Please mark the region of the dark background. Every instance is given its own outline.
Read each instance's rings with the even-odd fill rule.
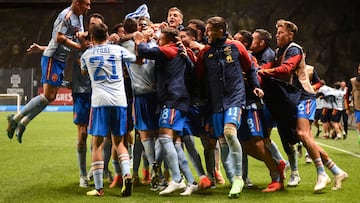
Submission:
[[[355,1],[344,0],[340,1],[330,0],[299,0],[295,1],[289,0],[194,0],[152,0],[148,1],[132,0],[114,0],[110,2],[105,0],[93,0],[90,13],[98,12],[104,15],[106,24],[110,27],[123,20],[125,15],[133,11],[144,2],[148,5],[152,22],[160,22],[166,19],[168,9],[173,6],[179,7],[184,12],[184,25],[190,18],[198,18],[205,21],[209,16],[219,15],[225,17],[229,23],[230,34],[233,34],[240,29],[246,29],[252,32],[257,28],[264,28],[270,31],[275,39],[275,25],[277,20],[281,18],[293,21],[299,28],[299,32],[295,40],[307,49],[307,62],[315,67],[321,77],[330,85],[337,80],[347,80],[356,74],[357,66],[360,62],[359,50],[360,46],[359,38],[360,34],[360,18],[358,12],[360,6],[355,6]],[[26,50],[34,41],[46,46],[51,36],[52,26],[58,13],[63,9],[71,4],[71,0],[21,0],[0,1],[0,68],[8,69],[27,68],[35,67],[40,77],[40,54],[26,55]],[[72,69],[67,67],[66,78],[70,78]],[[273,40],[273,48],[275,48],[275,40]]]

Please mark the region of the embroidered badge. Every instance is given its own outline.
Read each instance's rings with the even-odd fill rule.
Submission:
[[[58,75],[56,74],[52,74],[51,76],[51,80],[54,82],[56,82],[58,79]]]

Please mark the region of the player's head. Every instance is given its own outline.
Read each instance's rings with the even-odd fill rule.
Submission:
[[[100,23],[98,24],[94,24],[89,30],[89,34],[91,39],[94,45],[95,44],[103,42],[106,42],[108,34],[108,28],[104,23]]]
[[[196,41],[197,37],[197,31],[190,27],[185,27],[184,29],[180,30],[179,36],[181,40],[185,46],[185,47],[189,47],[191,41]]]
[[[126,34],[133,33],[137,31],[137,20],[134,18],[128,18],[126,19],[125,19],[123,23],[125,32]]]
[[[281,19],[277,21],[276,25],[277,31],[276,36],[277,44],[279,47],[283,47],[284,46],[295,39],[295,37],[298,31],[298,28],[293,22],[282,19]]]
[[[197,36],[198,34],[197,41],[202,41],[205,33],[205,26],[206,26],[205,22],[199,19],[190,19],[188,23],[188,27],[190,27],[195,30],[197,31]]]
[[[251,45],[250,50],[254,52],[255,53],[261,52],[261,51],[270,46],[272,40],[272,36],[271,33],[264,29],[257,29],[252,33],[253,41]]]
[[[125,35],[125,31],[123,23],[119,23],[115,25],[114,25],[111,31],[111,33],[115,33],[118,34],[119,37],[124,37]]]
[[[166,27],[161,30],[161,33],[159,39],[159,45],[161,46],[172,43],[176,43],[178,41],[177,38],[178,34],[179,36],[179,31],[177,29],[170,27]]]
[[[91,9],[90,4],[91,6],[91,0],[72,0],[72,9],[75,14],[79,16],[82,15],[86,15],[89,10]]]
[[[206,21],[206,34],[209,43],[215,42],[217,39],[222,38],[227,35],[227,24],[224,18],[219,16],[215,16],[210,18]]]
[[[104,17],[99,13],[91,13],[93,14],[89,15],[88,20],[88,24],[89,28],[95,24],[104,23]]]
[[[178,8],[177,7],[173,7],[168,10],[168,12],[167,21],[170,27],[177,28],[183,23],[183,15],[182,11]]]
[[[249,49],[251,45],[253,40],[252,33],[250,31],[246,30],[242,30],[244,29],[240,30],[234,35],[234,39],[239,41],[247,48],[245,49]]]

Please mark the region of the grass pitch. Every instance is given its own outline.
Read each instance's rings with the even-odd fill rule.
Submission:
[[[227,194],[230,188],[228,181],[225,186],[219,186],[215,189],[211,189],[194,194],[188,197],[182,197],[177,194],[170,196],[163,197],[150,190],[148,186],[135,186],[131,197],[123,198],[120,194],[120,188],[108,189],[109,183],[104,179],[105,193],[104,197],[89,197],[84,194],[92,188],[79,188],[79,182],[76,149],[76,127],[72,122],[72,112],[60,113],[43,112],[29,124],[24,134],[23,143],[19,144],[15,137],[11,140],[7,139],[6,132],[7,123],[6,118],[7,112],[0,112],[0,128],[3,134],[0,138],[0,202],[77,202],[117,202],[121,201],[132,202],[184,202],[188,203],[195,202],[255,202],[259,203],[284,202],[360,202],[360,178],[359,174],[360,164],[360,147],[357,143],[357,132],[350,129],[347,140],[328,140],[316,138],[319,143],[325,144],[324,148],[335,162],[349,174],[349,178],[343,184],[343,188],[338,191],[330,191],[334,181],[331,172],[326,170],[332,179],[331,184],[320,194],[314,194],[313,189],[316,179],[316,170],[313,165],[304,165],[304,157],[299,158],[299,170],[301,178],[300,186],[294,188],[286,187],[284,191],[269,194],[265,194],[260,191],[270,182],[270,177],[264,164],[250,157],[249,162],[249,177],[257,187],[250,189],[245,187],[239,199],[228,199]],[[282,150],[277,131],[273,130],[272,138]],[[197,138],[196,143],[200,154],[202,155],[202,146]],[[90,166],[90,153],[88,148],[88,169]],[[111,162],[108,167],[113,171]],[[90,138],[88,138],[88,147],[90,144]],[[197,175],[192,167],[194,176]],[[288,170],[287,175],[291,175]]]

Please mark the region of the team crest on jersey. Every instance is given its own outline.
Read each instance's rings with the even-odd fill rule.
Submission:
[[[52,74],[51,76],[51,80],[54,82],[58,81],[58,74]]]
[[[208,58],[211,58],[215,55],[211,54],[210,54],[209,53]]]

